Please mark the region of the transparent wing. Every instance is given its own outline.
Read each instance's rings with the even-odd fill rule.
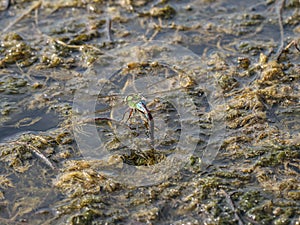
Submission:
[[[110,125],[119,142],[122,142],[124,146],[128,146],[134,149],[147,149],[152,144],[149,142],[153,137],[155,141],[155,148],[168,151],[175,148],[180,136],[181,124],[178,110],[176,109],[177,101],[184,101],[178,97],[187,92],[191,93],[192,88],[195,84],[189,76],[178,70],[165,65],[154,65],[148,64],[138,64],[133,67],[119,70],[108,79],[99,93],[96,109],[96,116],[103,118],[108,118],[112,121]],[[153,121],[145,121],[138,112],[134,112],[131,120],[125,126],[119,125],[126,122],[129,115],[129,108],[124,100],[127,95],[138,94],[142,96],[146,103],[148,109],[153,117]],[[195,93],[198,97],[201,90],[194,90]],[[209,104],[201,102],[202,107]],[[109,142],[116,142],[114,140]]]

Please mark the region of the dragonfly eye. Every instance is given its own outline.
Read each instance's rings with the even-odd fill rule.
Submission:
[[[124,102],[128,102],[131,101],[133,97],[131,96],[133,95],[130,95],[126,96],[124,100],[126,101]]]

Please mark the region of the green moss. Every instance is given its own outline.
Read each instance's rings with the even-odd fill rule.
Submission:
[[[218,82],[220,86],[223,90],[228,91],[232,90],[233,88],[238,86],[238,84],[237,80],[233,77],[229,75],[225,74],[224,74],[220,76],[219,75]]]
[[[90,225],[92,222],[93,217],[91,213],[87,212],[86,213],[79,215],[73,216],[71,220],[71,224],[74,225]]]
[[[247,174],[243,175],[242,175],[235,171],[219,171],[215,173],[216,176],[224,178],[233,179],[238,178],[240,180],[250,180],[251,178],[251,176]]]
[[[239,65],[238,66],[243,69],[246,70],[248,69],[251,63],[250,59],[245,57],[239,57],[238,59],[238,63]]]
[[[290,224],[290,219],[286,217],[280,217],[276,219],[275,218],[274,225],[286,225]]]
[[[272,224],[290,224],[299,218],[299,191],[297,185],[299,150],[298,102],[299,96],[299,59],[297,51],[293,46],[281,56],[279,64],[274,53],[280,46],[272,38],[272,32],[278,31],[277,20],[278,16],[273,9],[275,1],[267,1],[263,8],[259,5],[253,5],[253,12],[238,11],[246,4],[233,5],[225,2],[204,1],[200,4],[190,1],[172,1],[171,7],[167,0],[152,2],[147,0],[106,2],[98,0],[86,1],[68,0],[58,2],[44,1],[37,18],[32,10],[9,29],[17,32],[2,33],[0,50],[0,84],[1,104],[0,102],[1,123],[6,125],[21,108],[44,108],[58,112],[62,124],[42,134],[20,136],[0,146],[1,179],[0,186],[1,212],[5,222],[16,223],[23,221],[32,224],[51,223],[58,224],[67,222],[71,224],[114,224],[159,223],[164,219],[175,224],[201,223],[228,224],[238,224],[233,211],[239,212],[245,223]],[[145,56],[164,55],[164,50],[141,53],[132,63],[120,65],[128,70],[119,77],[130,73],[150,75],[167,74],[173,76],[193,99],[200,117],[201,139],[190,162],[193,166],[187,165],[163,183],[147,187],[136,188],[118,184],[101,174],[106,168],[106,161],[93,161],[83,159],[76,145],[70,126],[72,113],[70,109],[74,91],[84,87],[83,76],[89,79],[90,74],[84,73],[101,55],[106,55],[108,49],[117,49],[138,40],[161,40],[187,47],[202,58],[195,62],[192,57],[183,58],[181,63],[189,67],[190,63],[199,64],[199,70],[185,77],[179,76],[166,67],[160,68],[159,62],[153,62],[158,68],[150,67],[151,63],[136,63]],[[198,100],[212,93],[224,98],[228,107],[225,113],[227,130],[226,138],[216,160],[205,171],[201,166],[201,155],[208,140],[212,127],[211,116],[216,110]],[[113,154],[117,149],[120,154],[116,157],[119,162],[142,168],[161,162],[167,157],[166,151],[142,152],[122,148],[115,137],[105,145]],[[298,0],[286,1],[283,9],[285,34],[291,40],[296,40],[299,29]],[[4,25],[9,24],[31,6],[32,2],[27,0],[14,3],[3,15],[10,14],[2,20]],[[40,163],[30,146],[37,149],[60,168],[51,171]],[[174,108],[153,102],[152,109],[160,119],[169,116]],[[170,137],[161,139],[159,144],[163,146],[176,146],[177,134],[171,133]],[[53,213],[37,214],[36,209],[44,205],[50,205]],[[206,88],[205,75],[219,87],[223,90]],[[40,190],[42,198],[33,207],[29,204],[31,196],[35,197]],[[236,208],[232,209],[226,197],[220,193],[220,188],[227,191]],[[111,18],[111,35],[114,43],[107,43],[108,35],[107,19]],[[29,34],[28,29],[36,18],[39,26]],[[124,86],[120,85],[122,91],[134,82],[124,79]],[[44,174],[51,175],[36,183],[32,181]],[[103,60],[100,66],[110,66],[110,60]],[[279,118],[275,121],[270,115],[271,111]],[[58,197],[52,196],[53,191],[59,192]],[[100,122],[97,127],[109,126]],[[31,178],[36,170],[39,176]],[[132,138],[138,138],[137,130]],[[199,220],[204,216],[207,221]],[[120,68],[110,68],[115,71]]]
[[[18,63],[19,66],[24,67],[32,65],[37,59],[36,55],[36,51],[25,42],[20,35],[13,33],[8,33],[4,38],[1,44],[2,49],[1,54],[3,58],[0,62],[1,65],[4,66],[8,64],[11,64]]]
[[[215,177],[210,177],[202,179],[201,180],[199,184],[200,192],[198,193],[199,195],[199,199],[204,199],[208,198],[208,197],[214,189],[219,187],[220,184],[221,186],[221,180],[219,178]]]
[[[122,157],[125,163],[127,163],[131,165],[142,166],[144,165],[147,166],[156,164],[165,159],[166,156],[164,154],[151,150],[147,151],[141,152],[134,151],[130,151],[132,152],[128,155],[127,154],[122,155]]]
[[[295,150],[291,150],[290,148],[285,149],[279,148],[281,149],[273,149],[273,151],[267,156],[261,157],[259,160],[256,164],[258,166],[275,166],[279,164],[281,164],[286,160],[300,157],[300,155],[299,151]]]
[[[150,10],[150,15],[154,17],[157,17],[165,19],[169,19],[173,17],[176,13],[175,9],[170,6],[171,5],[166,5],[166,6],[162,8],[154,7]]]
[[[3,38],[3,39],[5,42],[16,41],[23,41],[23,39],[19,34],[13,32],[6,34]]]
[[[252,209],[258,205],[262,200],[263,199],[260,192],[258,191],[251,191],[244,193],[240,198],[239,204],[238,208],[245,212],[246,212],[251,209]]]
[[[2,92],[6,94],[21,94],[27,91],[27,80],[23,79],[25,78],[21,78],[10,76],[3,76],[5,77],[0,77],[0,93]]]
[[[290,191],[287,193],[287,197],[296,201],[299,201],[300,199],[300,190],[296,190],[294,191]]]

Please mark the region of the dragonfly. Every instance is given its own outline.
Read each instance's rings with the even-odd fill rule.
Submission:
[[[125,97],[125,101],[129,107],[130,109],[129,115],[127,121],[126,119],[126,124],[131,117],[134,111],[138,111],[139,112],[144,116],[148,123],[148,127],[150,135],[151,143],[153,146],[154,144],[154,122],[153,117],[151,113],[148,109],[146,105],[146,103],[142,96],[138,94],[133,94]]]
[[[178,113],[168,99],[174,99],[192,85],[193,81],[183,74],[181,76],[181,71],[164,66],[150,65],[138,65],[135,67],[129,66],[119,70],[108,79],[104,79],[99,81],[100,92],[98,94],[95,112],[89,112],[94,114],[96,118],[91,118],[90,123],[94,119],[98,126],[98,132],[104,144],[110,149],[118,151],[124,149],[156,149],[173,149],[179,139],[180,127]],[[143,128],[142,124],[136,116],[138,114],[144,123],[146,137],[140,132]],[[129,114],[128,118],[124,119],[128,112],[129,110]]]

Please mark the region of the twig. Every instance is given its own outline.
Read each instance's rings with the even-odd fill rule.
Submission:
[[[42,0],[39,0],[39,1],[33,4],[29,9],[24,12],[12,22],[5,28],[4,28],[2,32],[3,32],[3,33],[7,31],[14,25],[23,19],[23,18],[34,10],[41,6],[42,2]]]
[[[282,50],[284,47],[284,32],[282,18],[282,12],[285,2],[285,0],[281,0],[281,1],[278,7],[277,8],[278,17],[278,21],[280,32],[280,46],[276,54],[276,59],[278,60],[282,52]]]
[[[159,17],[158,21],[159,23],[157,26],[155,23],[154,28],[154,32],[150,38],[149,37],[149,41],[152,41],[162,29],[163,27],[162,21]]]
[[[51,38],[52,37],[48,37],[57,43],[65,47],[73,49],[79,49],[77,50],[82,51],[84,48],[85,47],[92,49],[101,53],[103,52],[98,48],[94,46],[90,45],[71,45],[67,44],[64,42],[60,40]]]
[[[107,18],[106,26],[107,28],[107,34],[108,42],[113,42],[112,33],[112,28],[111,30],[112,26],[112,22],[110,18]]]
[[[71,45],[67,44],[64,42],[58,39],[54,39],[50,37],[53,41],[65,47],[73,49],[78,49],[78,50],[82,49],[82,45]]]
[[[44,37],[45,37],[52,41],[57,43],[58,44],[71,49],[77,49],[78,51],[82,51],[85,47],[88,48],[92,49],[101,53],[103,52],[98,48],[92,45],[70,45],[58,39],[52,37],[48,35],[43,33],[37,28],[38,33]]]
[[[289,44],[288,43],[286,47],[281,49],[281,51],[280,51],[278,56],[277,59],[278,61],[283,53],[284,52],[285,52],[292,46],[294,46],[300,53],[300,49],[299,48],[296,40],[292,40]]]
[[[32,145],[27,143],[27,144],[24,142],[16,141],[13,143],[17,144],[24,145],[28,148],[27,149],[32,151],[36,156],[44,161],[50,168],[54,170],[55,168],[55,167],[49,160],[49,159],[44,156],[37,148]]]
[[[235,218],[238,222],[239,225],[244,225],[244,223],[238,214],[238,213],[230,196],[230,195],[225,192],[225,190],[221,189],[221,192],[224,196],[225,194],[227,204],[229,205],[231,209],[234,213]]]
[[[45,162],[50,168],[54,170],[55,168],[55,166],[51,163],[49,159],[44,156],[37,148],[29,144],[28,146],[31,151],[37,156]]]

